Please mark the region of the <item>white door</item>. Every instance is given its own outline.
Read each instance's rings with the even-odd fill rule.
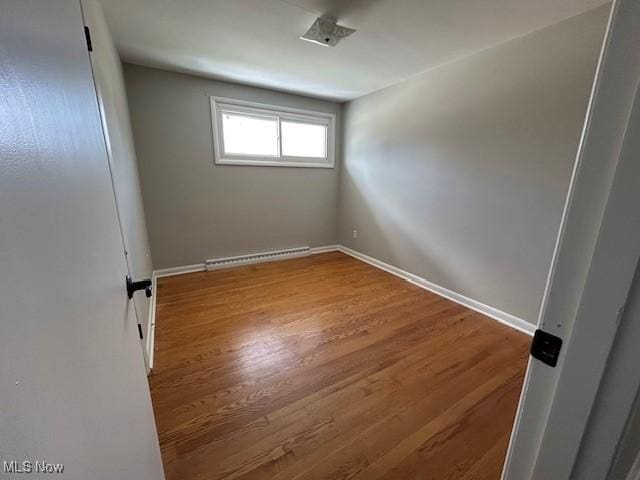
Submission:
[[[45,462],[64,465],[64,473],[55,477],[73,480],[110,480],[117,479],[160,480],[164,476],[135,318],[125,292],[124,279],[127,273],[108,163],[85,37],[80,3],[76,0],[0,0],[0,469],[2,478],[25,478],[24,474],[5,472],[30,466],[21,462]]]
[[[102,119],[103,129],[109,160],[128,269],[130,276],[135,280],[149,279],[152,275],[152,265],[134,147],[132,135],[126,94],[120,61],[100,6],[96,0],[81,0],[85,26],[89,27],[92,49],[90,56],[95,86]],[[151,352],[152,346],[149,342],[151,325],[149,319],[150,299],[142,292],[134,294],[133,299],[147,366],[150,367]]]

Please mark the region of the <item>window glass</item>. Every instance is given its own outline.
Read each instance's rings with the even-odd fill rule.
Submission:
[[[326,158],[327,154],[326,150],[327,140],[327,126],[315,124],[287,121],[281,121],[282,151],[282,156],[321,158]]]
[[[278,126],[276,118],[240,114],[222,111],[222,116],[223,126],[224,148],[225,153],[230,154],[265,156],[272,156],[276,157],[278,154]]]

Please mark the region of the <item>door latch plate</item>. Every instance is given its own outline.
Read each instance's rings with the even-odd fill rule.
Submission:
[[[561,338],[539,329],[535,331],[533,340],[531,346],[531,356],[552,367],[556,367],[561,348],[563,342]]]

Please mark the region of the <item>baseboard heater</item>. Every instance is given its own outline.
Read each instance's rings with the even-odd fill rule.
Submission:
[[[266,262],[308,256],[312,253],[310,247],[307,246],[288,249],[253,254],[206,260],[205,265],[207,271],[215,270],[237,266]]]

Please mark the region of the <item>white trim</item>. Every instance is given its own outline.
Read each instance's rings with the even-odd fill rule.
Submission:
[[[466,307],[481,313],[510,327],[532,336],[537,326],[522,319],[462,295],[428,281],[423,278],[342,245],[335,244],[310,248],[310,255],[339,251],[352,257],[397,276],[418,286]],[[202,263],[156,270],[153,274],[152,278],[153,286],[153,294],[150,306],[150,313],[147,342],[147,354],[150,370],[153,368],[156,306],[157,290],[157,279],[160,278],[190,273],[206,271],[206,264]],[[264,263],[269,260],[265,260],[256,263]]]
[[[210,98],[215,101],[220,103],[229,104],[242,107],[249,109],[265,110],[285,113],[294,115],[298,115],[302,117],[322,117],[334,120],[337,116],[333,113],[304,109],[280,106],[276,105],[242,100],[228,97],[212,96]]]
[[[155,270],[152,274],[152,290],[153,294],[151,298],[147,331],[146,351],[148,364],[147,363],[148,375],[152,371],[154,363],[155,341],[155,324],[157,305],[156,303],[158,278],[168,277],[173,276],[191,273],[206,271],[206,263],[195,264],[169,268]],[[340,250],[338,245],[329,245],[325,246],[315,247],[310,248],[310,255]]]
[[[331,245],[316,247],[312,247],[310,250],[311,255],[319,254],[322,253],[326,253],[340,250],[340,245],[334,244],[335,245]]]
[[[149,317],[147,329],[147,334],[146,351],[148,364],[147,365],[148,370],[146,374],[150,374],[153,369],[155,348],[155,328],[157,305],[157,293],[158,279],[160,278],[198,272],[206,270],[205,263],[197,264],[154,270],[152,274],[152,295],[150,304]]]
[[[205,262],[197,264],[174,267],[156,270],[153,273],[154,277],[157,278],[167,277],[171,276],[191,273],[205,271],[206,267]]]
[[[610,360],[621,351],[615,338],[620,327],[620,313],[631,285],[639,251],[640,231],[634,206],[638,204],[638,146],[631,139],[638,137],[628,133],[639,126],[638,118],[630,118],[640,79],[640,57],[628,55],[640,42],[640,3],[636,0],[614,0],[601,54],[577,158],[578,164],[563,222],[561,243],[554,256],[554,272],[550,279],[540,324],[541,328],[563,339],[564,343],[557,366],[553,369],[537,361],[530,361],[503,474],[502,480],[567,479],[577,473],[582,478],[582,469],[588,469],[593,478],[605,478],[616,440],[603,441],[622,417],[628,414],[624,409],[607,409],[607,422],[592,422],[599,410],[593,410],[602,388],[615,388],[617,398],[627,394],[633,382],[620,383],[615,376],[609,376],[605,385],[601,383]]]
[[[284,107],[215,96],[210,96],[210,102],[214,151],[214,162],[218,165],[232,165],[286,167],[319,168],[335,168],[335,135],[336,114]],[[242,115],[274,118],[277,122],[278,134],[278,153],[276,157],[272,156],[246,155],[225,154],[222,130],[221,114],[224,109],[238,112]],[[281,152],[281,142],[280,125],[283,120],[288,121],[326,126],[326,158],[283,156]]]
[[[157,290],[157,277],[155,271],[152,274],[152,295],[149,307],[148,326],[147,324],[146,341],[147,367],[147,374],[150,374],[153,369],[154,359],[155,329],[156,306]]]
[[[340,245],[338,249],[344,253],[406,280],[418,286],[485,315],[521,332],[531,335],[535,332],[536,326],[522,319],[510,314],[497,309],[433,283],[421,277],[347,247]]]
[[[153,275],[153,280],[159,278],[192,273],[206,271],[206,263],[203,263],[174,267],[162,269],[154,270]],[[336,244],[330,245],[315,247],[310,247],[310,255],[335,251],[340,251],[341,248],[345,248]]]
[[[265,160],[252,160],[232,158],[226,157],[221,159],[217,154],[215,163],[218,165],[252,166],[288,167],[307,168],[321,168],[330,169],[334,168],[334,164],[311,163]]]

